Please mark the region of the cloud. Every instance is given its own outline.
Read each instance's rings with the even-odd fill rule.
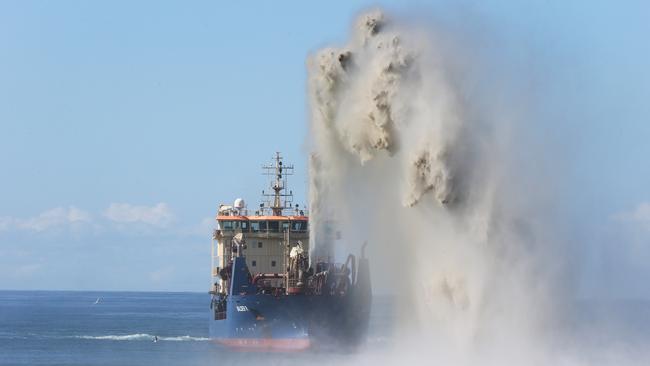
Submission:
[[[650,202],[642,202],[636,206],[636,208],[630,211],[621,212],[616,214],[612,216],[615,220],[633,223],[641,227],[642,228],[650,231]]]
[[[54,230],[69,229],[76,233],[88,232],[84,229],[92,228],[95,232],[110,227],[110,223],[117,223],[126,226],[135,226],[142,224],[159,228],[167,228],[174,220],[174,214],[166,203],[159,203],[152,206],[141,206],[124,203],[112,203],[99,215],[93,215],[86,211],[73,206],[52,208],[32,217],[24,218],[13,216],[0,216],[0,232],[19,231],[41,233]],[[146,226],[139,225],[139,229],[146,229]]]
[[[86,222],[90,222],[91,220],[90,214],[73,206],[66,208],[58,207],[44,212],[33,218],[20,222],[20,227],[24,229],[38,231],[43,231],[50,228],[75,223]]]
[[[168,226],[173,220],[174,216],[169,206],[165,203],[159,203],[153,206],[138,206],[125,203],[111,203],[104,213],[105,217],[114,222],[121,223],[142,223],[162,227]]]
[[[58,207],[43,212],[36,216],[30,218],[24,219],[7,216],[0,217],[0,231],[4,231],[12,229],[41,232],[53,228],[62,227],[74,224],[91,222],[91,215],[85,211],[72,206],[66,207]]]

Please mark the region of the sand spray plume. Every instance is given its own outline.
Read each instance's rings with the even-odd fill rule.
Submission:
[[[506,119],[488,115],[469,106],[456,70],[448,65],[454,59],[433,32],[405,26],[376,10],[359,17],[349,43],[344,47],[323,49],[308,59],[311,124],[310,212],[316,252],[321,255],[331,249],[318,236],[328,220],[335,219],[345,238],[344,252],[357,250],[360,243],[367,239],[377,284],[400,296],[400,337],[414,352],[438,349],[439,361],[470,364],[477,348],[487,353],[500,349],[510,349],[509,359],[533,344],[539,349],[545,323],[550,319],[547,297],[549,281],[541,280],[551,248],[540,224],[525,218],[540,218],[522,198],[521,185],[509,156]],[[528,352],[520,358],[531,361]]]

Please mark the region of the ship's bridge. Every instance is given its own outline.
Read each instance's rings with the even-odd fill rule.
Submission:
[[[219,215],[216,218],[219,224],[219,229],[223,231],[235,231],[247,233],[281,233],[288,232],[303,233],[308,231],[308,216],[241,216]]]
[[[232,244],[239,233],[246,244],[243,254],[246,258],[247,265],[252,274],[263,273],[284,273],[286,266],[286,258],[290,248],[286,245],[300,242],[305,251],[309,253],[309,216],[297,215],[287,216],[245,215],[216,215],[218,226],[214,233],[215,244],[212,251],[213,261],[213,276],[216,277],[221,269],[227,265],[229,259],[234,255]]]

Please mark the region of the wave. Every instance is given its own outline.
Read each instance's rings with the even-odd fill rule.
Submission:
[[[138,334],[118,335],[107,335],[93,336],[87,335],[75,336],[74,338],[82,339],[97,340],[127,341],[153,341],[156,336],[154,335],[143,333],[136,333]],[[158,336],[157,341],[206,341],[210,338],[202,337],[195,337],[187,335],[182,336]]]

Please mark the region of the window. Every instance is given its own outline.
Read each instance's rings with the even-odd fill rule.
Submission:
[[[249,225],[247,221],[232,221],[231,223],[232,229],[237,230],[237,229],[241,229],[243,232],[247,232],[248,231],[248,227]]]
[[[279,232],[279,222],[277,221],[269,221],[268,223],[268,227],[270,232]]]
[[[271,261],[271,266],[274,267],[276,266],[276,261],[272,260],[274,261]]]
[[[292,221],[291,224],[291,230],[294,232],[303,232],[307,231],[307,221]]]
[[[282,222],[282,232],[285,232],[289,230],[289,227],[290,223],[285,221],[286,222]]]
[[[252,232],[259,232],[260,230],[260,222],[258,221],[251,221],[250,224],[250,228]]]
[[[222,221],[221,220],[220,225],[223,231],[224,230],[233,230],[233,222],[231,221]]]
[[[266,232],[268,227],[267,222],[268,221],[260,221],[260,231],[262,232]]]
[[[256,267],[256,260],[252,260],[251,262],[251,266],[254,267]]]
[[[263,247],[263,243],[262,242],[258,242],[258,248],[262,248]]]

